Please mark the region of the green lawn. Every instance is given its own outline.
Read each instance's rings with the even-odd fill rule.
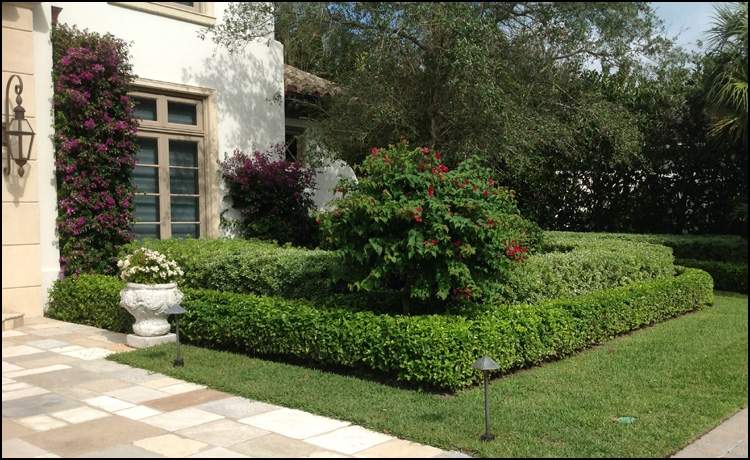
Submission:
[[[156,371],[238,395],[351,421],[372,429],[435,446],[487,457],[569,456],[642,456],[663,457],[675,452],[747,404],[748,338],[748,297],[739,294],[717,293],[715,306],[616,339],[572,357],[496,379],[491,383],[491,412],[496,440],[485,444],[478,439],[483,430],[482,390],[476,387],[450,397],[389,386],[362,379],[307,368],[194,347],[185,347],[185,368],[173,369],[174,344],[111,356],[115,361]],[[637,416],[635,424],[625,425],[615,422],[616,416]]]

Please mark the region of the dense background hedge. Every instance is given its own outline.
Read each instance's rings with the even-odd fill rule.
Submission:
[[[665,245],[672,248],[675,257],[683,259],[710,260],[729,262],[747,262],[747,255],[748,247],[747,240],[735,235],[689,235],[655,234],[606,233],[588,232],[573,232],[549,231],[545,233],[545,237],[555,238],[595,240],[623,240]]]
[[[738,263],[689,259],[677,259],[675,263],[683,266],[701,269],[709,273],[714,279],[714,284],[716,289],[746,293],[748,292],[748,267],[746,263]]]
[[[678,265],[702,269],[710,273],[714,279],[716,288],[726,290],[747,293],[747,257],[748,251],[747,240],[735,235],[671,235],[649,234],[601,233],[564,232],[545,232],[545,238],[550,240],[571,241],[577,240],[588,244],[595,241],[606,241],[621,240],[645,242],[664,245],[672,248]]]
[[[184,305],[189,312],[183,317],[181,330],[188,341],[202,346],[244,352],[256,355],[290,357],[324,365],[372,371],[391,376],[399,381],[439,389],[456,390],[471,384],[479,377],[470,366],[478,356],[489,354],[499,363],[501,372],[561,357],[619,334],[700,308],[713,301],[711,276],[699,270],[686,269],[678,276],[668,276],[642,283],[600,291],[573,298],[548,301],[535,305],[500,307],[471,319],[450,315],[400,316],[338,308],[321,308],[306,301],[204,290],[185,289]],[[58,281],[53,289],[49,314],[52,318],[126,331],[118,296],[121,284],[117,279],[101,276],[84,276]]]

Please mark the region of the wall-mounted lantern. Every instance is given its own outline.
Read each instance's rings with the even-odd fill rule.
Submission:
[[[30,157],[35,134],[29,122],[25,117],[25,110],[22,104],[23,81],[20,76],[13,74],[9,79],[6,86],[5,113],[6,115],[3,127],[3,144],[6,148],[7,154],[7,165],[3,169],[4,175],[10,175],[11,171],[12,162],[15,162],[18,168],[18,175],[23,176],[24,172],[23,168]],[[14,87],[16,106],[13,110],[13,117],[10,116],[10,89],[13,78],[17,78],[18,82]]]

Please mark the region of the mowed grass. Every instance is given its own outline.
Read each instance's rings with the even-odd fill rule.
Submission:
[[[747,404],[748,380],[748,297],[736,294],[717,293],[715,306],[613,340],[569,358],[494,379],[490,386],[492,427],[497,439],[489,443],[478,440],[483,431],[483,391],[478,387],[448,396],[395,387],[351,376],[194,347],[184,347],[185,368],[173,368],[174,344],[111,356],[115,361],[159,372],[238,395],[350,421],[381,432],[443,448],[485,457],[594,456],[643,456],[662,457],[673,454]],[[636,416],[635,424],[625,425],[615,421],[618,416]]]

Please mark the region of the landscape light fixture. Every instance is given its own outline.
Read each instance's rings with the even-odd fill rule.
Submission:
[[[5,121],[3,125],[3,144],[6,148],[7,154],[7,164],[3,169],[4,175],[10,175],[11,171],[12,162],[16,163],[18,167],[18,175],[23,176],[24,172],[23,168],[30,158],[33,142],[35,134],[29,122],[25,117],[25,110],[22,104],[23,81],[19,75],[13,73],[10,77],[6,85],[5,114]],[[19,81],[14,87],[16,106],[13,110],[13,118],[10,117],[10,99],[9,97],[11,84],[14,78]],[[24,149],[24,138],[29,138]]]
[[[489,405],[488,394],[488,389],[489,371],[498,369],[499,367],[497,363],[489,357],[485,356],[480,358],[474,363],[472,367],[483,372],[484,380],[484,401],[485,423],[485,433],[479,438],[483,441],[490,441],[495,439],[495,436],[490,433]]]
[[[167,311],[168,315],[175,315],[176,335],[176,357],[173,363],[173,367],[184,367],[184,361],[181,354],[180,344],[179,323],[181,315],[187,312],[184,308],[179,305],[171,305]]]

